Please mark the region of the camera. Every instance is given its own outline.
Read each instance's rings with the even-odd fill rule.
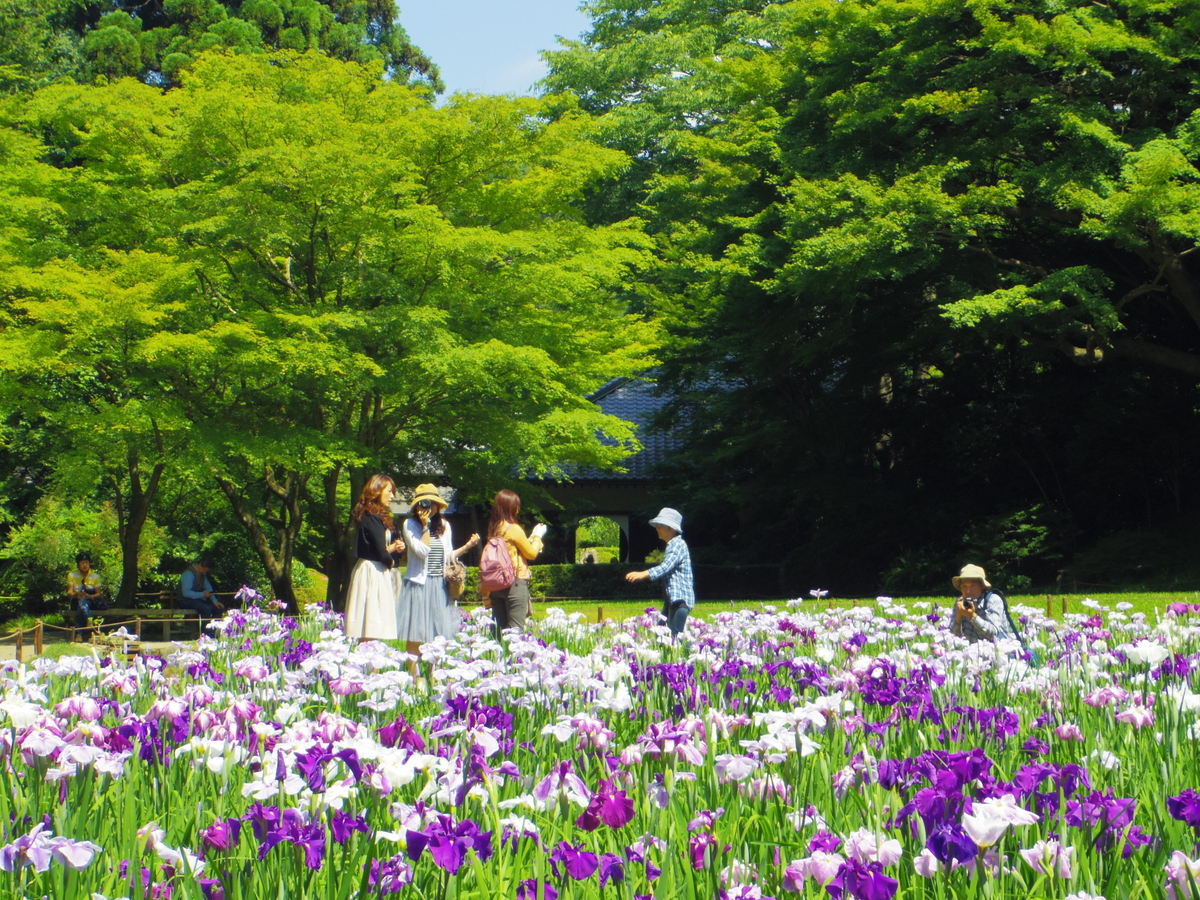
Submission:
[[[418,501],[416,505],[418,509],[425,510],[431,509],[433,505],[433,501],[429,499],[423,499]]]
[[[974,600],[968,599],[963,599],[962,603],[964,610],[972,610],[975,608],[975,604]]]

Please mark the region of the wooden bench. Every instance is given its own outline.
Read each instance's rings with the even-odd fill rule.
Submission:
[[[86,633],[94,630],[90,620],[102,619],[105,625],[132,624],[134,633],[142,636],[143,622],[161,623],[163,642],[170,642],[173,623],[178,619],[182,625],[186,619],[198,622],[197,637],[202,633],[207,620],[201,619],[198,612],[190,608],[177,607],[175,591],[164,590],[156,592],[135,594],[136,599],[156,600],[159,605],[124,608],[111,607],[103,610],[93,610],[86,628],[81,629],[74,624],[75,606],[63,615],[68,620],[71,642],[80,638],[78,632]],[[232,601],[236,592],[217,592],[215,596],[222,599],[228,609],[238,605]]]

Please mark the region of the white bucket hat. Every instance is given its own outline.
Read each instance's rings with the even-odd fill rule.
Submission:
[[[683,533],[682,526],[683,516],[677,511],[670,508],[662,508],[655,518],[651,519],[649,524],[653,526],[662,525],[668,527],[680,535]]]
[[[984,588],[992,587],[986,578],[985,570],[981,567],[972,564],[968,564],[961,569],[959,575],[952,577],[952,584],[955,590],[960,590],[961,581],[965,579],[975,579],[981,581]]]

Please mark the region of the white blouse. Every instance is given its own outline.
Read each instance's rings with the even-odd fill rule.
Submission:
[[[406,518],[402,531],[403,537],[408,551],[405,579],[416,584],[425,584],[427,576],[426,562],[430,549],[421,539],[424,530],[418,518]],[[453,547],[450,522],[444,522],[444,530],[440,537],[431,539],[431,543],[437,541],[442,544],[444,561],[452,558]]]

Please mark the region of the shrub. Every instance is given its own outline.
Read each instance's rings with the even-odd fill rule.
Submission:
[[[531,566],[531,593],[536,601],[549,597],[594,600],[642,600],[656,605],[662,596],[662,586],[656,582],[639,582],[632,584],[625,581],[625,573],[646,569],[642,564],[611,563],[606,565],[576,564]],[[781,567],[774,565],[738,566],[699,565],[694,566],[697,596],[700,601],[739,599],[775,599],[798,595],[795,591],[787,592],[781,584]],[[480,602],[477,568],[469,567],[463,596],[460,603]]]
[[[54,607],[65,592],[66,577],[75,567],[75,555],[82,550],[89,553],[106,589],[114,595],[120,586],[122,559],[117,530],[117,516],[111,504],[76,504],[51,495],[42,498],[27,521],[13,529],[1,555],[12,560],[25,571],[25,609],[30,613]],[[139,569],[144,576],[152,571],[162,554],[166,539],[162,530],[148,520],[142,535]]]

